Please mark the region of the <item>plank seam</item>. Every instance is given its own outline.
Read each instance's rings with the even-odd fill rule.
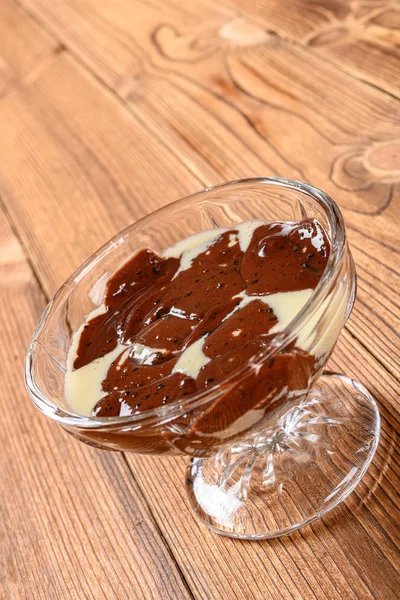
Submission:
[[[66,50],[64,45],[53,38],[55,43],[58,45],[54,48],[34,66],[32,70],[27,73],[21,80],[12,80],[0,96],[0,102],[5,99],[13,93],[22,89],[26,86],[32,83],[43,74],[42,73],[49,68],[61,53]]]
[[[17,240],[22,250],[25,260],[29,267],[34,281],[38,287],[46,303],[46,304],[50,301],[50,297],[46,291],[35,268],[23,239],[19,232],[19,231],[1,195],[0,196],[0,211],[2,211],[6,219],[9,224],[13,234]]]

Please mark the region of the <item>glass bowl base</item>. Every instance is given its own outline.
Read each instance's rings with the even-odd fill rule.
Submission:
[[[380,418],[376,402],[364,386],[345,376],[332,373],[323,373],[305,399],[279,419],[276,427],[259,432],[209,458],[193,458],[187,468],[186,486],[191,506],[200,520],[216,533],[240,539],[266,539],[288,534],[323,516],[348,496],[360,481],[372,460],[379,440]]]

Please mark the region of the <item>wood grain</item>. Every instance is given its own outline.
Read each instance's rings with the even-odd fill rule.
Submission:
[[[283,39],[307,46],[313,51],[352,75],[399,97],[400,93],[400,75],[398,66],[400,58],[399,39],[400,8],[398,2],[391,0],[338,0],[321,2],[320,0],[295,0],[290,3],[290,10],[282,10],[281,0],[273,0],[266,3],[261,1],[249,3],[244,0],[222,0],[225,6],[238,9],[260,27],[267,29]]]
[[[86,598],[307,599],[395,598],[399,588],[399,446],[398,239],[400,182],[399,137],[400,108],[392,59],[383,64],[383,43],[369,40],[394,29],[396,6],[382,0],[366,0],[362,2],[294,0],[289,12],[276,0],[261,2],[195,0],[184,5],[178,0],[19,0],[27,14],[7,0],[13,18],[11,30],[26,18],[51,45],[46,61],[38,68],[29,62],[30,50],[26,47],[26,74],[0,101],[0,195],[18,240],[3,216],[0,220],[0,314],[5,332],[1,377],[5,427],[0,430],[2,445],[0,491],[3,495],[0,539],[6,550],[0,553],[0,592],[7,598]],[[267,542],[245,543],[217,537],[193,520],[184,493],[184,460],[119,456],[81,446],[35,412],[23,394],[21,376],[23,357],[31,330],[45,302],[75,267],[115,232],[154,209],[189,192],[226,179],[261,174],[276,174],[308,180],[333,195],[343,210],[359,276],[358,301],[330,365],[362,381],[378,399],[383,420],[381,443],[368,473],[355,492],[336,511],[292,536]],[[353,32],[331,42],[328,33],[343,24]],[[15,388],[24,401],[24,413],[14,411]],[[390,57],[396,53],[391,40]]]
[[[1,191],[9,209],[24,230],[24,240],[36,270],[43,281],[47,293],[52,294],[70,274],[72,265],[74,269],[103,242],[133,221],[161,205],[195,189],[199,185],[177,158],[167,154],[163,146],[149,136],[144,125],[124,110],[118,102],[87,74],[86,70],[65,54],[59,56],[41,77],[24,89],[10,94],[0,105],[3,122],[3,144],[0,150],[5,172],[0,185]],[[35,146],[40,147],[40,155],[36,156],[31,150]],[[76,89],[69,99],[67,90]],[[65,227],[65,215],[68,215],[68,227]],[[147,209],[142,205],[145,197]]]
[[[101,452],[79,444],[40,415],[26,396],[23,380],[24,359],[30,336],[46,302],[19,244],[2,212],[0,212],[0,231],[1,247],[0,324],[2,335],[0,350],[0,403],[2,410],[0,433],[0,497],[0,598],[7,600],[48,598],[64,600],[68,598],[78,600],[108,598],[162,599],[191,598],[182,580],[180,572],[171,556],[122,455]]]
[[[400,139],[396,132],[400,127],[400,112],[397,100],[346,73],[303,45],[293,44],[262,28],[266,24],[264,11],[273,22],[284,19],[279,25],[292,35],[291,23],[315,32],[333,19],[356,17],[362,19],[383,14],[387,3],[368,2],[349,9],[345,2],[332,2],[323,10],[318,2],[294,1],[291,12],[281,11],[277,2],[252,3],[247,10],[239,1],[235,6],[247,14],[238,18],[226,1],[223,6],[204,0],[179,8],[175,0],[168,3],[118,0],[118,10],[109,11],[105,4],[68,0],[60,4],[46,0],[23,1],[77,57],[126,102],[145,127],[205,185],[248,175],[277,174],[312,182],[335,198],[350,224],[357,217],[358,245],[372,247],[371,237],[379,244],[384,243],[398,251],[397,217],[400,194]],[[348,328],[393,374],[398,375],[399,351],[395,331],[399,324],[397,278],[399,269],[368,258],[356,250],[360,277],[360,299]],[[385,301],[381,311],[376,311],[376,286],[370,277],[377,279]],[[370,299],[376,318],[370,320]],[[381,73],[380,64],[374,62],[375,71]],[[350,240],[357,236],[350,230]],[[140,28],[135,26],[139,14]],[[57,103],[63,100],[59,93]]]

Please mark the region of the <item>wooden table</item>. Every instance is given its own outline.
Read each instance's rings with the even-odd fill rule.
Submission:
[[[393,599],[399,596],[399,536],[398,373],[400,170],[400,4],[386,0],[28,0],[0,0],[0,270],[0,358],[1,394],[0,453],[0,597],[4,599],[211,599]],[[106,239],[143,215],[180,196],[223,180],[262,174],[284,176],[308,181],[330,193],[342,208],[359,276],[358,300],[330,365],[362,381],[378,399],[383,423],[380,445],[369,471],[355,493],[325,518],[287,538],[250,544],[216,536],[197,523],[189,512],[183,486],[184,460],[107,453],[79,444],[46,419],[29,403],[23,384],[23,366],[28,340],[47,301],[66,277]]]

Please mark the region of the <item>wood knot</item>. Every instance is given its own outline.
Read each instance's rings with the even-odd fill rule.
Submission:
[[[393,177],[398,181],[400,178],[400,139],[375,144],[365,152],[364,162],[367,169],[378,173],[385,178],[388,177]]]
[[[349,33],[347,28],[343,26],[338,26],[336,27],[332,27],[316,34],[308,40],[308,45],[312,47],[319,47],[331,45],[343,41],[348,37]]]
[[[20,245],[16,238],[9,236],[5,236],[0,242],[0,288],[23,285],[29,282],[31,278],[31,273],[29,265],[26,261]]]
[[[396,7],[395,5],[387,10],[376,15],[371,19],[370,23],[383,27],[390,30],[400,30],[400,7]]]
[[[251,46],[267,44],[271,45],[275,45],[279,43],[279,38],[276,32],[263,29],[249,22],[242,18],[238,18],[225,24],[220,28],[219,33],[220,38],[235,46]]]
[[[167,24],[160,24],[152,33],[151,38],[153,43],[160,55],[170,60],[178,62],[195,63],[207,59],[213,54],[226,48],[247,47],[267,44],[273,47],[281,42],[277,32],[264,29],[241,18],[238,18],[227,22],[204,22],[186,32],[181,31],[173,25]]]
[[[379,214],[389,205],[392,193],[393,184],[400,181],[400,140],[388,140],[383,142],[371,143],[367,141],[358,145],[338,147],[336,148],[337,154],[333,162],[331,170],[331,179],[339,189],[350,193],[347,208],[372,215]],[[364,210],[367,205],[369,210]]]
[[[303,41],[312,47],[320,47],[350,44],[360,42],[368,42],[396,49],[400,43],[400,33],[398,25],[400,18],[400,11],[390,11],[390,14],[382,14],[371,20],[352,18],[340,23],[332,22],[328,23],[318,30],[311,32]]]

